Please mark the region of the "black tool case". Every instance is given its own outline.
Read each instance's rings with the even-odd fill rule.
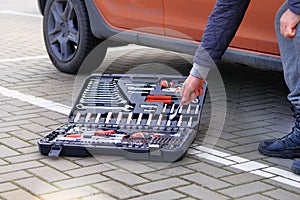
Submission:
[[[99,154],[106,155],[121,155],[128,159],[173,162],[182,158],[192,143],[197,133],[199,126],[203,103],[206,92],[206,83],[205,81],[199,89],[201,95],[195,100],[188,105],[180,106],[180,91],[186,77],[180,76],[152,75],[120,75],[92,74],[84,81],[76,101],[69,115],[69,123],[63,125],[41,139],[38,142],[39,149],[41,154],[54,157],[63,156],[86,156]],[[171,115],[178,110],[176,117],[170,119]]]

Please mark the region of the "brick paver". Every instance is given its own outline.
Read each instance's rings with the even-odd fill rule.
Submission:
[[[200,129],[194,143],[183,160],[173,163],[158,163],[131,161],[118,156],[99,156],[83,158],[69,157],[54,159],[43,156],[38,151],[37,140],[68,120],[66,115],[58,112],[0,94],[0,199],[17,200],[47,199],[52,200],[74,199],[91,200],[109,200],[128,199],[132,200],[169,199],[191,200],[196,199],[238,199],[242,200],[255,199],[300,199],[300,178],[289,172],[289,168],[293,160],[265,157],[257,152],[257,145],[261,140],[285,136],[293,124],[293,119],[286,96],[288,92],[284,82],[282,73],[252,69],[242,66],[225,63],[219,68],[225,85],[227,100],[227,109],[225,125],[220,136],[216,130],[206,135],[211,117],[211,100],[208,94],[204,107]],[[0,23],[4,28],[0,29],[0,86],[5,88],[59,103],[71,107],[78,89],[75,85],[78,77],[62,73],[56,70],[47,57],[42,36],[42,17],[24,16],[21,12],[39,13],[33,6],[34,0],[23,2],[15,0],[6,0],[0,6]],[[191,66],[192,56],[155,49],[133,46],[128,52],[121,48],[109,49],[105,63],[112,61],[105,73],[156,73],[157,71],[149,67],[144,68],[144,64],[158,63],[170,66],[183,75],[187,75]],[[9,9],[4,6],[14,4],[21,14],[10,14],[1,12]],[[5,59],[25,58],[29,56],[43,56],[38,58],[1,62]],[[216,150],[208,152],[208,148],[203,148],[204,144]],[[163,70],[164,74],[173,70]]]

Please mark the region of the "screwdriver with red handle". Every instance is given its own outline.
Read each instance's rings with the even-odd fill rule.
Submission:
[[[172,96],[155,95],[149,95],[147,96],[146,97],[145,103],[146,102],[161,102],[167,104],[172,104]]]

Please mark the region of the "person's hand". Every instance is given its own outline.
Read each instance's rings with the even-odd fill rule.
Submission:
[[[202,86],[204,80],[200,78],[194,77],[196,76],[189,75],[185,81],[182,88],[182,92],[181,95],[182,99],[180,103],[180,105],[183,105],[185,103],[189,104],[190,102],[191,101],[197,98],[197,96],[201,95],[202,91],[200,86]]]
[[[293,38],[295,36],[296,32],[296,27],[297,25],[300,21],[300,15],[298,15],[292,12],[291,10],[287,9],[287,10],[282,16],[280,20],[280,32],[284,37],[289,38]]]

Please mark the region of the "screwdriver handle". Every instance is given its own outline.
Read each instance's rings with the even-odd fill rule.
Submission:
[[[167,104],[172,104],[172,100],[168,100],[158,99],[148,99],[144,102],[161,102]]]
[[[145,98],[147,99],[158,100],[171,100],[172,98],[172,96],[163,96],[153,95],[149,95]]]

